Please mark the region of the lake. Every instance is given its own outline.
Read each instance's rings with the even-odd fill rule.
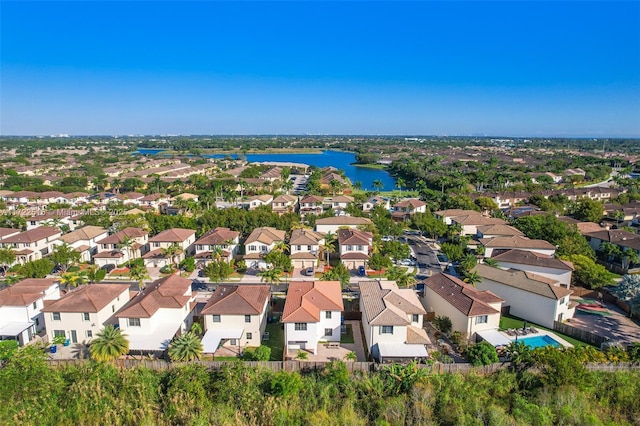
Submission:
[[[246,157],[249,162],[288,162],[301,163],[318,167],[320,168],[330,166],[344,170],[346,175],[352,183],[360,180],[363,189],[374,190],[373,181],[380,180],[383,184],[383,190],[393,190],[395,186],[395,181],[391,175],[385,170],[371,169],[353,166],[352,163],[356,162],[354,153],[330,150],[327,150],[317,154],[307,153],[288,153],[284,154],[280,153],[264,154],[246,154]],[[158,149],[139,149],[138,153],[148,155],[155,155],[162,151]],[[205,154],[204,157],[215,158],[222,158],[226,156],[225,154]]]

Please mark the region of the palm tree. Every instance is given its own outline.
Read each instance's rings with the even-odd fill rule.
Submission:
[[[297,354],[296,359],[302,361],[308,360],[308,356],[307,352],[303,351],[304,350],[299,350]]]
[[[407,185],[404,179],[400,177],[399,176],[396,180],[396,185],[399,189],[400,191],[400,196],[402,196],[402,188]]]
[[[342,183],[337,179],[333,179],[329,183],[335,197],[336,192],[338,192],[342,187]]]
[[[483,263],[489,266],[494,267],[498,267],[499,262],[492,258],[484,258]]]
[[[355,181],[353,185],[354,189],[358,190],[358,191],[362,190],[363,185],[361,181],[357,180],[358,181]]]
[[[138,283],[141,290],[145,288],[144,281],[151,278],[147,269],[144,265],[135,264],[130,267],[129,274],[130,278]]]
[[[112,189],[114,193],[119,193],[122,186],[122,181],[121,179],[116,177],[116,178],[113,179],[110,184],[110,189]]]
[[[89,284],[94,283],[98,283],[104,279],[106,275],[106,271],[105,270],[94,265],[86,270],[85,271],[84,273],[88,280]]]
[[[281,269],[275,268],[271,268],[273,269],[268,269],[260,272],[256,275],[260,276],[261,282],[266,282],[270,284],[275,284],[277,285],[280,281],[280,277],[282,273]]]
[[[169,356],[172,361],[191,361],[200,359],[203,349],[202,343],[196,334],[192,332],[188,332],[174,339],[169,346],[168,352]]]
[[[289,245],[284,241],[280,241],[276,242],[273,248],[274,251],[278,251],[284,253],[288,252],[289,250]]]
[[[128,262],[132,262],[130,261],[134,259],[133,258],[131,249],[135,241],[129,237],[125,235],[123,238],[122,242],[117,245],[118,249],[120,250],[124,249],[126,251],[127,255]]]
[[[347,361],[357,361],[357,356],[355,352],[351,351],[352,352],[347,353],[344,358]]]
[[[380,192],[384,186],[384,184],[381,180],[377,179],[373,181],[372,185],[376,192]]]
[[[67,273],[63,273],[59,279],[60,283],[67,289],[71,287],[76,288],[81,285],[86,283],[88,280],[87,275],[75,272],[69,272]]]
[[[172,243],[172,244],[165,248],[162,248],[161,251],[162,255],[170,259],[171,262],[174,267],[174,269],[177,269],[177,262],[174,262],[183,251],[181,247],[176,243]]]
[[[482,281],[482,277],[476,272],[478,271],[474,271],[467,274],[463,281],[475,287],[477,283],[478,283]]]
[[[65,242],[55,247],[51,255],[51,260],[55,262],[62,272],[66,272],[68,268],[76,263],[80,260],[80,253],[76,249]]]
[[[331,231],[326,234],[324,238],[325,242],[322,246],[322,250],[326,255],[326,265],[329,266],[329,258],[331,253],[335,253],[336,251],[335,242],[337,238],[336,234],[335,234]]]
[[[0,248],[0,266],[2,266],[2,275],[5,275],[8,267],[14,263],[16,258],[15,252],[10,248]]]
[[[635,264],[640,260],[640,256],[639,256],[637,251],[633,249],[628,249],[623,251],[622,251],[621,255],[622,265],[623,269],[627,269],[631,266]]]
[[[91,342],[90,350],[91,356],[94,360],[102,362],[108,361],[112,361],[129,352],[129,342],[119,328],[116,328],[112,325],[107,325]]]
[[[460,262],[460,265],[464,271],[471,271],[472,268],[476,266],[477,262],[477,257],[472,254],[466,254]]]

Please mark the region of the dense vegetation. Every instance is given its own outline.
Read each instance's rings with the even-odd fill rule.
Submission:
[[[77,364],[59,368],[50,367],[38,349],[18,350],[0,373],[0,424],[86,424],[135,425],[139,424],[294,425],[347,425],[510,424],[546,425],[551,424],[636,424],[640,411],[637,396],[640,392],[640,374],[636,372],[603,373],[586,371],[581,364],[557,351],[538,364],[539,373],[526,370],[502,371],[489,375],[429,374],[428,369],[419,369],[414,365],[385,367],[375,373],[349,373],[342,362],[330,363],[324,371],[274,373],[268,370],[248,368],[238,361],[217,371],[208,371],[200,365],[181,365],[167,371],[154,371],[143,368],[121,369],[109,363]]]

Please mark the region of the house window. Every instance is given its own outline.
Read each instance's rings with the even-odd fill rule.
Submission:
[[[237,343],[236,339],[230,339],[229,341],[230,345],[235,346]]]
[[[60,312],[53,312],[52,315],[52,319],[55,321],[59,321],[61,320],[61,316]]]
[[[393,334],[393,326],[382,326],[381,329],[381,334]]]
[[[476,317],[476,324],[484,324],[488,322],[488,317],[487,315],[484,315]]]
[[[112,305],[112,312],[115,312],[115,305]]]
[[[66,337],[66,333],[65,330],[54,330],[54,338],[58,336]]]
[[[325,328],[324,335],[327,336],[332,336],[333,334],[333,329],[331,328]]]
[[[35,301],[34,301],[32,306],[34,310],[35,308],[36,310],[37,305]]]
[[[197,245],[197,250],[201,251],[202,249],[203,251],[203,245]]]
[[[246,334],[246,339],[248,340],[252,340],[252,334],[253,333],[249,332],[247,333]]]
[[[212,318],[213,322],[217,322],[217,323],[221,322],[221,318],[220,315],[216,314],[212,315]]]
[[[90,313],[83,313],[82,315],[83,321],[90,321]]]
[[[412,322],[418,323],[419,321],[419,315],[417,314],[413,314],[412,317]]]
[[[357,248],[358,251],[363,251],[364,249],[365,248],[361,245],[358,245]]]
[[[156,242],[154,242],[154,247],[158,248],[160,247],[160,243]]]
[[[346,251],[352,251],[353,249],[351,245],[347,245],[346,247]]]
[[[295,323],[294,327],[295,329],[295,331],[306,331],[307,329],[307,323]]]
[[[141,325],[141,323],[139,318],[129,318],[128,321],[128,326],[131,327],[140,327]]]
[[[38,318],[35,318],[35,323],[36,327],[39,327],[40,323]]]
[[[245,323],[250,323],[251,321],[251,315],[245,315],[244,318]]]
[[[307,248],[308,251],[311,251],[312,250],[312,246],[310,245],[308,245]]]
[[[565,303],[565,299],[567,298],[562,298],[560,301],[560,305],[564,304]]]
[[[250,247],[249,245],[249,250],[252,251],[256,251],[256,247],[255,245],[251,245]]]
[[[296,248],[297,251],[301,251],[301,245],[297,245]]]
[[[332,312],[330,311],[326,311],[325,318],[327,319],[331,319],[332,317]]]
[[[86,336],[86,338],[92,338],[92,330],[86,330],[85,334]]]

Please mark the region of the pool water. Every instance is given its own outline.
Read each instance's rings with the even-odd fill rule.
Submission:
[[[543,335],[539,336],[530,337],[522,338],[518,338],[518,341],[524,342],[528,347],[533,348],[543,347],[547,346],[551,346],[560,347],[561,344],[548,335]]]

